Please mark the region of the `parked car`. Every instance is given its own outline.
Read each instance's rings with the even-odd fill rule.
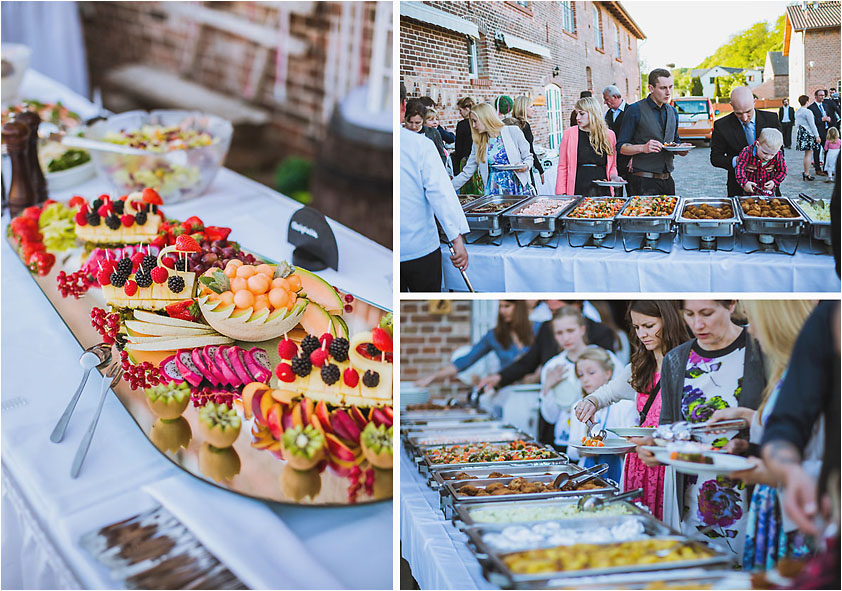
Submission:
[[[703,139],[710,142],[714,120],[719,111],[714,111],[710,98],[692,96],[690,97],[675,97],[672,102],[678,113],[678,133],[681,140],[692,139]]]

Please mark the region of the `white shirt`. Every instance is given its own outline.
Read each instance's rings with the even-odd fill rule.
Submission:
[[[623,100],[622,99],[621,103],[617,109],[609,109],[612,111],[613,115],[613,121],[616,121],[617,118],[620,113],[623,112],[627,105],[625,101]]]
[[[427,137],[401,127],[400,132],[400,262],[417,259],[429,254],[440,248],[440,241],[435,221],[438,220],[448,238],[453,241],[457,236],[469,232],[467,221],[456,194],[435,146]]]
[[[789,114],[790,110],[789,112],[790,107],[788,106],[783,106],[783,117],[781,121],[783,123],[791,122],[790,121]]]

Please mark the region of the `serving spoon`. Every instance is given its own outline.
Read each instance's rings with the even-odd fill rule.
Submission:
[[[112,346],[104,343],[100,343],[91,347],[84,351],[79,361],[84,370],[81,381],[75,393],[69,402],[50,436],[50,440],[55,443],[62,441],[70,419],[88,379],[91,370],[95,367],[101,367],[109,363],[112,357]]]
[[[623,500],[640,496],[643,492],[643,488],[638,488],[622,494],[606,498],[590,495],[580,498],[577,504],[577,508],[581,511],[586,512],[593,512],[608,504]]]

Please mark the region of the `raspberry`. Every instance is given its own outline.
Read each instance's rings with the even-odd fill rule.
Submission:
[[[115,215],[108,215],[105,219],[105,223],[111,230],[116,230],[120,227],[121,223],[120,219]]]
[[[78,225],[83,226],[87,225],[87,216],[84,212],[80,211],[75,214],[74,219],[74,220]]]
[[[374,388],[378,386],[380,377],[378,373],[371,370],[367,370],[363,376],[362,381],[364,385],[370,388]]]
[[[127,227],[131,227],[135,221],[135,217],[133,215],[129,214],[125,214],[120,217],[120,220],[123,226]]]
[[[276,368],[275,372],[278,379],[283,382],[290,383],[295,380],[295,375],[290,364],[284,363],[280,363]]]
[[[174,293],[179,293],[184,290],[185,286],[184,278],[177,276],[173,276],[168,279],[167,284],[170,290]]]
[[[135,220],[137,224],[142,226],[143,225],[147,222],[147,213],[144,211],[139,211],[135,216]]]
[[[349,367],[344,370],[343,374],[343,378],[344,382],[348,387],[352,388],[356,387],[359,382],[359,373],[354,369]]]
[[[334,338],[333,340],[328,348],[330,354],[337,362],[345,362],[348,358],[349,344],[348,340],[343,337]]]
[[[294,341],[290,339],[286,338],[279,342],[278,349],[279,356],[283,359],[292,359],[297,354],[298,348]]]
[[[107,269],[103,269],[98,272],[97,276],[97,280],[100,285],[103,286],[110,284],[110,274]]]
[[[86,219],[89,225],[93,226],[97,226],[101,223],[101,218],[96,211],[92,211],[87,214]]]
[[[301,342],[301,348],[304,354],[308,355],[320,347],[320,342],[315,336],[311,335],[307,335]]]
[[[141,263],[141,266],[144,271],[148,273],[157,266],[157,258],[153,255],[149,254],[144,256]]]
[[[327,352],[321,349],[318,349],[310,353],[309,358],[313,365],[319,367],[323,366],[327,360]]]
[[[334,339],[333,335],[329,333],[324,333],[319,339],[320,344],[324,346],[325,348],[329,348],[331,344]]]
[[[118,263],[117,268],[118,271],[127,275],[132,271],[133,265],[132,260],[127,257],[123,257]]]
[[[156,267],[150,271],[150,275],[153,281],[158,284],[164,283],[168,279],[169,275],[165,267]]]
[[[138,289],[138,284],[132,280],[127,280],[124,286],[124,292],[130,297],[136,294]]]
[[[96,209],[97,213],[102,217],[107,217],[112,210],[112,206],[107,203],[100,206],[100,207]]]
[[[146,288],[151,286],[153,282],[150,274],[141,272],[139,271],[135,276],[135,280],[138,287],[142,288]]]
[[[144,258],[144,253],[140,251],[131,256],[131,261],[133,265],[133,269],[139,268]]]
[[[321,370],[321,377],[324,383],[328,385],[332,385],[338,381],[340,377],[340,371],[337,365],[327,363]]]
[[[118,270],[113,272],[110,277],[110,283],[116,287],[120,288],[124,286],[127,280],[128,274],[125,275]]]
[[[170,256],[164,256],[161,261],[164,266],[168,268],[173,269],[175,265],[175,258]]]
[[[304,356],[293,357],[290,364],[292,369],[295,374],[301,377],[305,377],[310,374],[312,368],[312,364],[309,358]]]

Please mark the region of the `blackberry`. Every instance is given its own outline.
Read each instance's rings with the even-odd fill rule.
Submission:
[[[89,225],[93,226],[97,226],[101,223],[101,218],[96,211],[92,211],[87,214],[86,218]]]
[[[147,273],[148,273],[157,266],[157,257],[153,255],[146,255],[143,259],[141,264],[141,268]]]
[[[92,210],[95,211],[99,209],[104,203],[102,199],[98,198],[93,201],[92,206]]]
[[[380,377],[379,373],[371,370],[367,370],[363,376],[362,381],[364,385],[370,388],[374,388],[378,386]]]
[[[128,279],[128,274],[117,270],[112,273],[110,277],[110,281],[113,286],[119,288],[123,287]]]
[[[156,204],[150,204],[152,213],[157,214],[158,212],[158,205]]]
[[[125,202],[121,200],[117,200],[113,202],[113,204],[114,212],[118,215],[122,215],[124,212]]]
[[[183,278],[179,276],[172,276],[168,278],[167,284],[170,290],[174,293],[179,293],[184,290],[185,286],[185,282]]]
[[[312,335],[307,335],[302,341],[300,346],[302,351],[308,356],[315,350],[320,348],[321,344],[318,339],[318,338]]]
[[[366,353],[371,357],[378,357],[380,353],[380,350],[371,343],[367,343],[366,346]]]
[[[305,377],[310,374],[312,367],[312,363],[307,355],[294,357],[291,361],[291,367],[294,373],[300,377]]]
[[[174,264],[174,269],[178,271],[187,271],[187,261],[186,257],[184,258],[178,258]]]
[[[147,214],[145,211],[141,211],[135,214],[135,221],[138,225],[142,225],[141,226],[145,224],[147,220]]]
[[[139,270],[135,276],[135,280],[139,288],[145,288],[151,286],[153,282],[150,272],[143,272]]]
[[[120,218],[113,214],[109,214],[105,219],[105,223],[109,228],[113,230],[117,230],[121,225]]]
[[[343,362],[348,359],[349,345],[348,340],[343,337],[339,337],[334,339],[328,349],[329,354],[338,362]]]
[[[133,268],[133,264],[130,258],[124,257],[118,262],[117,269],[118,271],[127,276],[132,272]]]
[[[324,383],[328,385],[332,385],[338,381],[340,377],[340,371],[337,365],[330,364],[325,364],[321,369],[321,377]]]

